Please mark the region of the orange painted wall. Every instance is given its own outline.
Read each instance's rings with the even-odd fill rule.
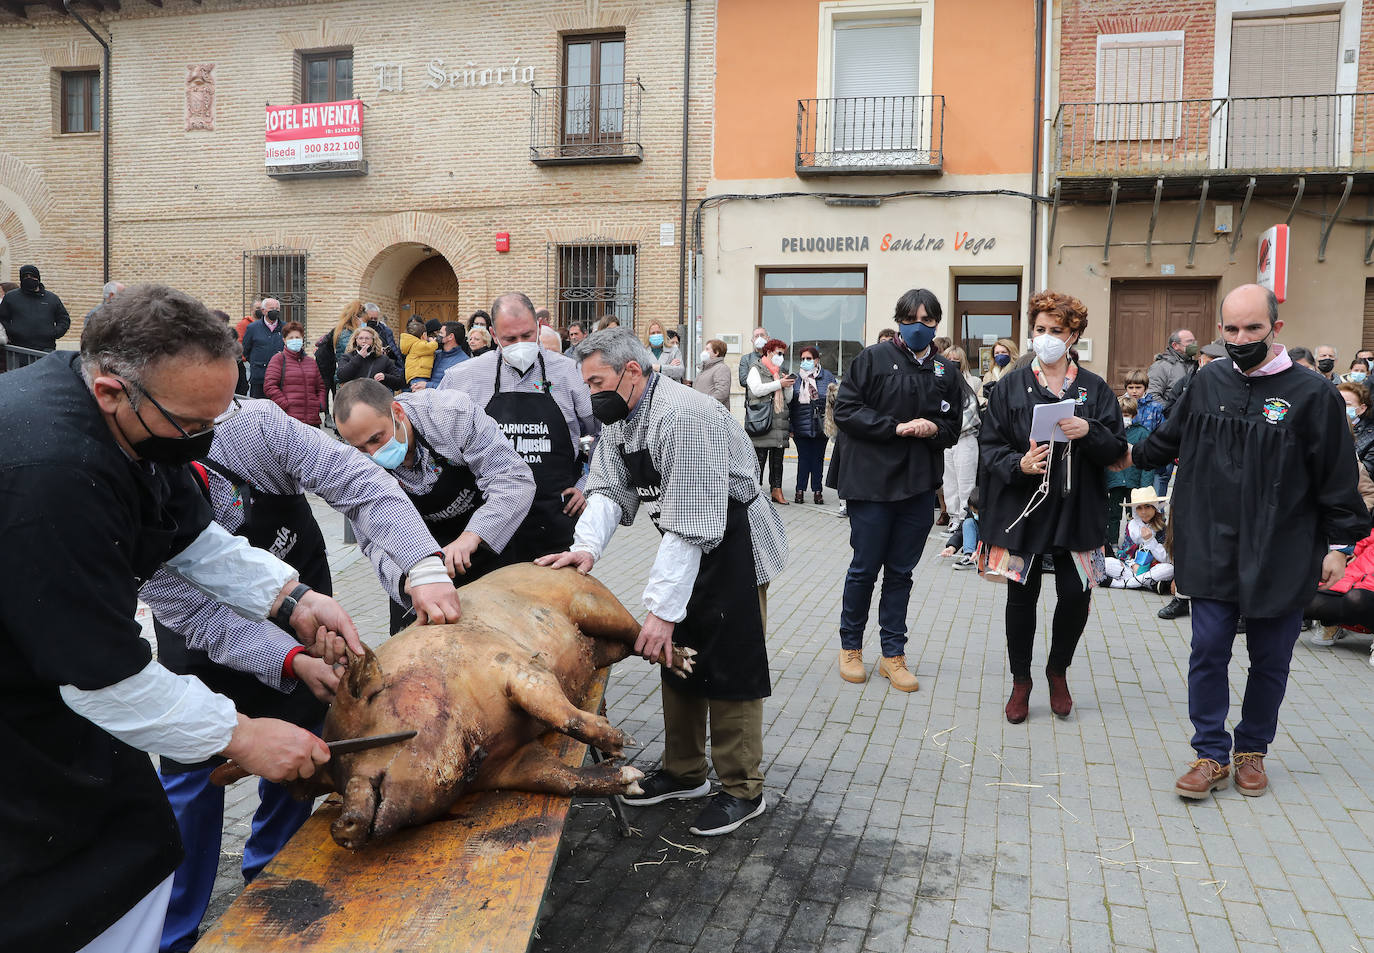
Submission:
[[[714,174],[717,179],[789,178],[794,176],[797,100],[816,97],[818,0],[720,0],[718,7]],[[945,95],[944,171],[954,174],[1030,173],[1034,52],[1034,3],[1027,0],[937,0],[934,12],[935,30],[932,92]]]

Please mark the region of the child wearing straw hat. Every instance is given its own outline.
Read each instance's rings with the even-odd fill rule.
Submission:
[[[1152,486],[1133,489],[1125,505],[1134,513],[1128,524],[1124,544],[1117,556],[1106,558],[1105,565],[1111,588],[1145,589],[1166,595],[1175,572],[1164,545],[1166,521],[1159,505],[1168,500],[1158,496]]]

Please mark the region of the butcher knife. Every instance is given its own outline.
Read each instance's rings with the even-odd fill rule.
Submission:
[[[332,758],[341,755],[362,751],[405,741],[416,736],[417,731],[410,730],[360,738],[340,740],[327,743]],[[220,786],[225,786],[250,775],[248,771],[230,759],[212,771],[210,778],[211,783]]]

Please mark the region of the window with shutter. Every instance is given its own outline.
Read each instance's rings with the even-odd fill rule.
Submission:
[[[1155,33],[1098,35],[1097,56],[1095,138],[1100,141],[1172,140],[1178,136],[1182,95],[1183,33],[1178,31]]]
[[[866,20],[836,23],[833,33],[833,72],[830,117],[830,140],[837,164],[904,161],[902,157],[909,153],[908,161],[917,161],[917,153],[929,151],[930,124],[928,111],[920,97],[920,17],[879,20]]]
[[[1363,315],[1362,336],[1362,349],[1374,349],[1374,279],[1366,279]]]

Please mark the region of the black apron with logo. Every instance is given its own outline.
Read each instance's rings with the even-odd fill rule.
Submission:
[[[436,482],[427,493],[414,493],[402,487],[440,546],[448,546],[465,530],[473,514],[486,502],[475,476],[467,466],[449,460],[437,453],[411,423],[410,427],[420,447],[427,451],[440,473]],[[470,568],[453,580],[456,586],[466,585],[495,568],[495,554],[484,543],[472,555]],[[391,633],[395,634],[414,620],[414,616],[393,599],[389,600]]]
[[[496,561],[497,567],[530,561],[539,556],[568,550],[572,543],[576,520],[563,512],[565,501],[561,494],[580,480],[581,468],[562,410],[552,395],[541,352],[539,360],[541,378],[538,392],[502,392],[500,378],[502,361],[498,358],[494,393],[484,409],[487,415],[494,419],[532,471],[536,486],[535,497],[529,513]]]
[[[694,673],[683,680],[663,669],[663,677],[680,689],[709,699],[750,700],[771,696],[766,644],[758,596],[748,504],[731,499],[728,504],[725,535],[719,546],[703,555],[685,616],[675,627],[673,641],[698,650]],[[663,480],[647,449],[627,453],[622,446],[620,452],[631,482],[658,531]]]
[[[246,479],[211,460],[203,463],[233,485],[244,520],[237,533],[255,547],[269,551],[299,572],[301,582],[326,595],[332,595],[332,579],[324,538],[304,494],[273,494],[255,490]],[[177,674],[195,675],[213,691],[226,695],[246,717],[275,717],[314,731],[320,724],[328,707],[299,682],[290,693],[284,693],[262,683],[255,676],[213,662],[206,652],[188,647],[185,637],[154,620],[160,663]],[[161,770],[168,774],[203,769],[223,761],[218,757],[191,766],[166,758],[161,758]]]

